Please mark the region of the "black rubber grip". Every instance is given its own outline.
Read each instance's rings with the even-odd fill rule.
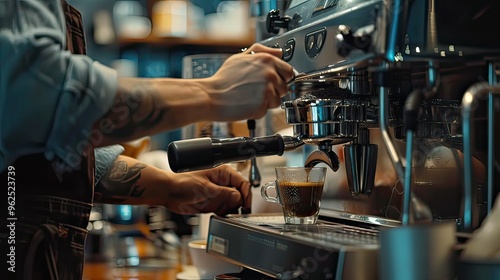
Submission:
[[[167,153],[170,167],[173,172],[182,172],[212,168],[225,163],[248,160],[257,157],[276,155],[282,155],[284,151],[284,142],[281,135],[277,135],[252,138],[244,137],[218,139],[212,138],[200,138],[185,140],[175,141],[168,145]]]

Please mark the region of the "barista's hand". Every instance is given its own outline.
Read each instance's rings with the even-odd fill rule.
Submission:
[[[208,213],[213,212],[220,216],[231,213],[236,213],[239,207],[250,209],[251,201],[250,183],[236,171],[228,166],[224,165],[212,169],[185,173],[174,173],[168,170],[157,168],[127,156],[120,155],[95,187],[95,202],[104,203],[142,205],[163,205],[171,211],[182,214]]]
[[[281,104],[281,99],[287,92],[287,84],[293,77],[293,67],[281,59],[282,51],[281,49],[267,47],[260,44],[255,44],[244,52],[234,55],[227,59],[221,67],[213,76],[209,78],[209,110],[213,115],[213,119],[225,121],[248,119],[256,119],[264,116],[268,109],[277,107]]]
[[[173,185],[169,186],[169,195],[165,206],[170,210],[182,214],[206,213],[213,212],[221,216],[230,213],[235,213],[239,207],[250,209],[251,205],[251,198],[250,183],[235,170],[225,165],[213,169],[175,174],[172,173]]]

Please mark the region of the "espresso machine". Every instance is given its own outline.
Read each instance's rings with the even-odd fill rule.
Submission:
[[[262,214],[230,215],[226,217],[213,217],[210,224],[207,251],[247,268],[277,279],[378,279],[380,243],[379,233],[382,229],[401,227],[412,223],[425,222],[431,223],[454,222],[459,240],[476,229],[491,210],[494,199],[500,190],[499,151],[495,146],[499,138],[499,99],[500,87],[497,80],[500,73],[500,31],[497,26],[500,2],[489,0],[467,1],[425,0],[293,0],[286,3],[283,10],[270,10],[266,16],[267,34],[259,42],[265,45],[283,49],[283,59],[292,65],[299,73],[289,85],[289,93],[282,103],[287,124],[293,126],[293,135],[276,135],[220,139],[202,138],[172,142],[167,150],[172,171],[180,172],[213,167],[224,163],[286,153],[305,145],[315,147],[304,162],[305,167],[325,163],[335,172],[345,172],[344,183],[331,183],[342,190],[322,199],[319,225],[284,225],[278,217]]]

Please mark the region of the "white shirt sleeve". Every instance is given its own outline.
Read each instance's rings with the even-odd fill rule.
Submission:
[[[108,171],[116,159],[120,154],[124,152],[124,147],[120,145],[110,145],[112,146],[99,147],[94,149],[95,163],[95,178],[94,185],[98,184],[101,179]]]
[[[2,170],[20,156],[35,153],[44,153],[47,159],[60,159],[70,167],[78,167],[81,155],[87,144],[99,145],[103,135],[98,131],[92,129],[93,124],[109,110],[115,98],[117,90],[117,76],[114,70],[96,62],[84,55],[75,55],[65,50],[65,26],[59,0],[24,0],[22,1],[6,1],[11,3],[9,19],[3,18],[0,23],[0,166]]]

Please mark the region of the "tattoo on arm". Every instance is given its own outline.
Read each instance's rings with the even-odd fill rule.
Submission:
[[[95,193],[96,199],[104,202],[113,203],[121,203],[131,196],[136,198],[142,196],[145,188],[139,185],[139,180],[141,176],[142,169],[143,169],[147,166],[141,163],[137,163],[130,167],[128,165],[126,161],[120,160],[114,162],[107,174],[96,186]]]
[[[102,129],[104,134],[105,134],[109,137],[119,139],[125,139],[133,137],[138,130],[146,130],[158,125],[162,120],[166,110],[157,107],[154,96],[148,88],[147,84],[143,83],[131,90],[130,94],[124,94],[123,92],[119,92],[111,109],[104,117],[101,121],[102,126],[106,126],[107,129]]]

